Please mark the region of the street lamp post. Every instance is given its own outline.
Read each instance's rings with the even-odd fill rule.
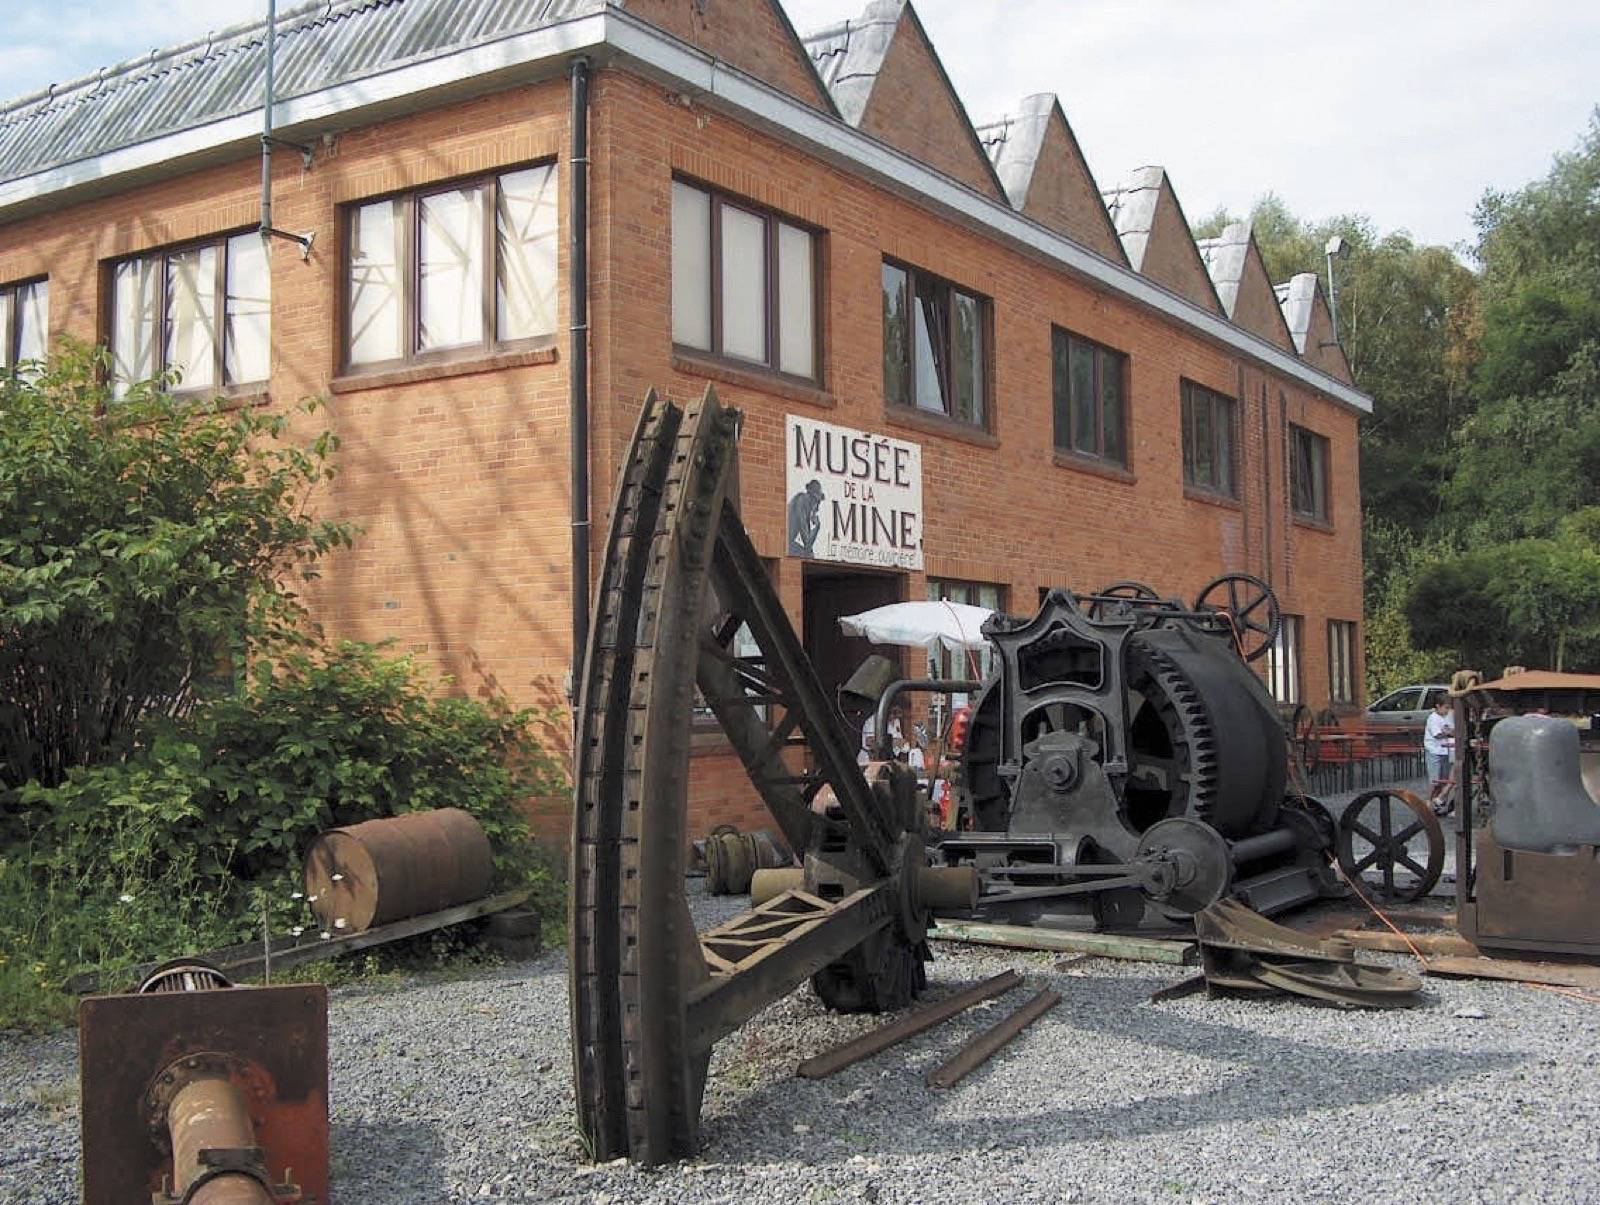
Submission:
[[[1327,263],[1330,318],[1333,329],[1334,343],[1339,341],[1339,331],[1337,301],[1337,286],[1334,267],[1335,261],[1344,259],[1349,254],[1349,243],[1341,236],[1336,234],[1330,237],[1325,244],[1325,251]]]

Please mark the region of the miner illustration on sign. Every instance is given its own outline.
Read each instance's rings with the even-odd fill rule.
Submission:
[[[821,528],[821,517],[820,512],[823,499],[823,489],[819,480],[813,479],[789,500],[787,511],[788,551],[790,555],[810,557],[814,555],[814,545]]]

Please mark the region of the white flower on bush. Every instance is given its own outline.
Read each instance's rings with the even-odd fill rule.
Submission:
[[[334,924],[334,928],[342,930],[347,927],[347,922],[345,918],[340,917],[335,919]]]
[[[323,930],[320,935],[323,940],[331,939],[332,934],[327,930]]]
[[[119,901],[124,904],[132,903],[135,897],[132,894],[124,893],[119,896]]]
[[[305,926],[295,926],[290,930],[291,936],[298,937],[303,934],[305,930]]]

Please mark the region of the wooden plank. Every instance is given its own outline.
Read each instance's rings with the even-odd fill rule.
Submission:
[[[406,919],[355,934],[307,943],[286,935],[271,938],[271,959],[274,969],[299,965],[429,932],[518,906],[530,897],[531,889],[519,889],[442,911]],[[263,972],[265,963],[260,942],[225,947],[198,956],[235,979]],[[100,972],[87,971],[68,979],[64,989],[76,995],[100,991]],[[127,971],[129,987],[141,980],[162,963],[153,961]]]
[[[1195,942],[1057,930],[1044,928],[944,921],[927,931],[929,939],[1029,950],[1090,954],[1117,959],[1183,965],[1194,962],[1196,947]]]
[[[1332,937],[1346,940],[1358,948],[1376,951],[1407,954],[1415,950],[1430,959],[1437,956],[1476,958],[1479,949],[1464,938],[1455,933],[1415,933],[1406,935],[1410,942],[1393,932],[1344,929],[1334,933]]]
[[[303,964],[380,945],[429,932],[518,906],[531,897],[530,889],[520,889],[429,914],[400,920],[359,933],[301,945],[272,953],[271,959],[274,969]],[[250,958],[221,964],[221,969],[233,979],[262,973],[265,959],[259,954]]]
[[[1441,957],[1429,959],[1424,968],[1427,974],[1449,977],[1480,978],[1562,986],[1600,991],[1600,965],[1541,963],[1482,957]]]

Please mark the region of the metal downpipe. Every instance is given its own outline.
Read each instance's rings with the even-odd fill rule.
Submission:
[[[570,68],[571,140],[569,159],[569,298],[571,310],[569,372],[572,571],[572,623],[573,643],[569,695],[576,699],[587,644],[590,606],[590,468],[588,366],[588,129],[590,62],[581,55],[573,60]]]

